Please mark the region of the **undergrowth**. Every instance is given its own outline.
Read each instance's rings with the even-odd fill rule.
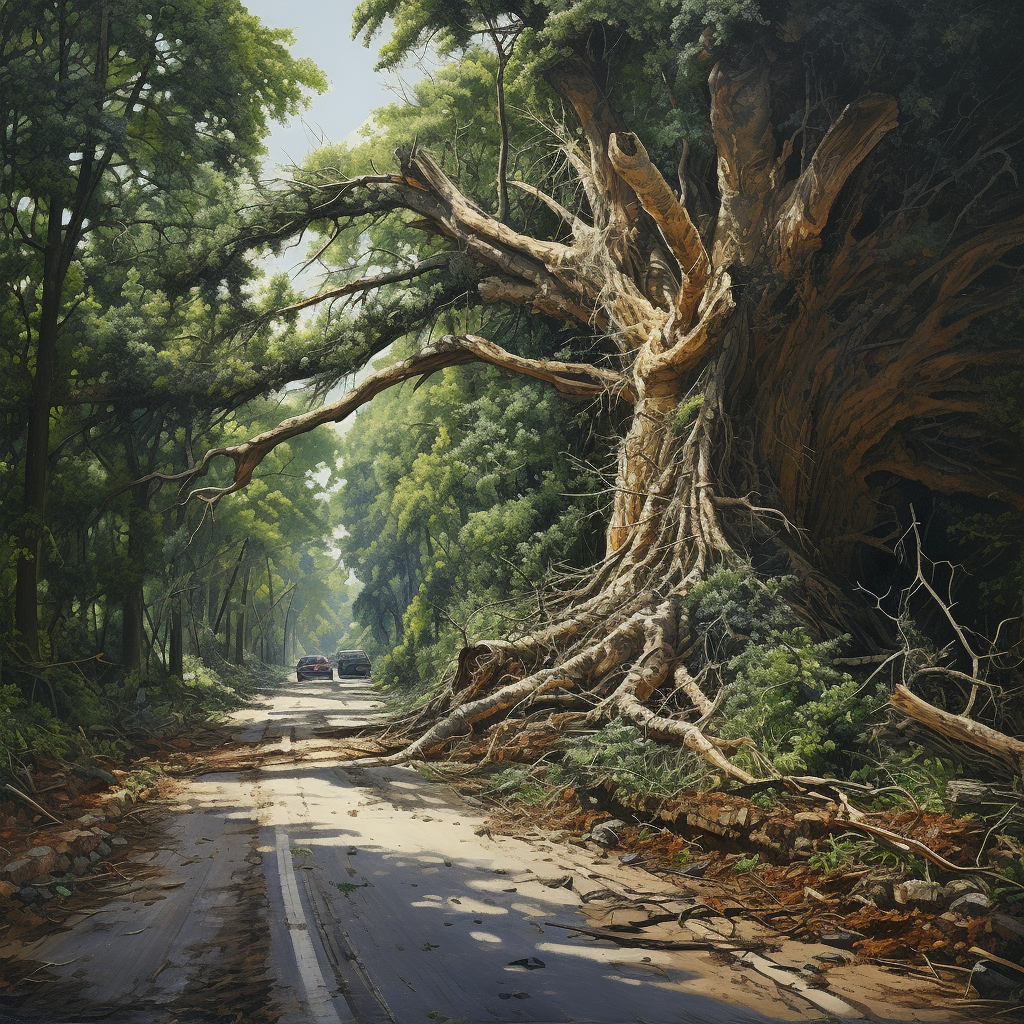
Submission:
[[[64,759],[86,763],[101,757],[123,762],[138,742],[151,738],[167,738],[200,724],[220,721],[228,712],[246,704],[258,682],[252,666],[236,667],[224,662],[213,667],[194,657],[186,657],[183,678],[171,676],[158,680],[144,680],[134,673],[98,672],[92,664],[12,669],[8,663],[5,683],[0,686],[0,781],[26,779],[36,758]],[[271,675],[278,678],[282,672],[270,668]]]

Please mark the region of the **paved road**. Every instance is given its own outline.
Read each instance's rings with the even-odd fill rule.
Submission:
[[[771,1020],[843,1019],[860,1015],[828,993],[801,995],[788,983],[706,954],[625,949],[548,925],[583,923],[581,894],[623,882],[624,870],[573,847],[479,835],[484,815],[410,768],[344,768],[316,755],[317,731],[367,720],[377,707],[365,682],[288,682],[239,719],[246,739],[280,755],[259,770],[208,776],[183,784],[163,848],[142,855],[160,872],[62,933],[21,951],[41,965],[37,990],[19,1007],[0,1008],[0,1019],[74,1022],[101,1019],[137,1024],[187,1024],[209,1020],[329,1024],[465,1024],[519,1022],[554,1024],[749,1024]],[[572,890],[543,883],[568,874],[575,880]],[[943,1020],[927,1013],[910,1019]]]

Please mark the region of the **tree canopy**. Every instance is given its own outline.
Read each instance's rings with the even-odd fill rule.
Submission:
[[[144,524],[158,492],[224,518],[274,461],[322,423],[339,422],[374,399],[341,443],[344,464],[329,505],[349,533],[336,539],[344,567],[362,586],[352,608],[363,636],[374,636],[390,683],[454,667],[393,753],[395,759],[512,749],[510,737],[621,720],[656,741],[688,748],[706,769],[746,781],[762,771],[849,769],[852,743],[892,686],[909,682],[939,704],[1020,730],[1005,695],[1020,684],[1006,653],[1019,639],[1019,572],[1024,503],[1019,454],[1023,210],[1017,174],[1024,125],[1015,87],[1020,80],[1022,14],[1002,0],[969,8],[943,0],[680,0],[627,6],[607,1],[468,4],[369,0],[356,11],[355,33],[394,31],[382,50],[382,65],[399,63],[424,44],[452,57],[408,101],[379,112],[359,143],[313,153],[288,182],[247,191],[251,153],[237,101],[211,110],[178,97],[203,140],[160,187],[150,186],[144,102],[73,245],[50,198],[11,200],[24,231],[51,231],[64,240],[68,269],[57,292],[46,292],[46,264],[13,281],[38,281],[39,312],[28,315],[18,284],[3,307],[16,325],[38,418],[41,363],[30,328],[49,306],[65,355],[57,380],[95,415],[108,404],[104,433],[127,524]],[[252,254],[302,241],[325,274],[316,294],[297,296],[277,280],[258,299],[247,293]],[[346,393],[272,425],[262,407],[251,431],[245,403],[305,379],[318,397],[349,384]],[[236,62],[227,95],[260,60],[272,66],[279,38],[245,21],[207,16],[196,39],[233,24],[250,31],[250,63]],[[39,565],[41,501],[27,498],[15,545],[21,563]],[[992,596],[957,608],[938,563],[964,561],[977,575],[960,592]],[[237,587],[256,586],[238,533],[216,556]],[[108,157],[107,144],[84,135],[69,166],[73,183]],[[290,91],[252,95],[252,111],[283,112],[314,72],[293,72]],[[125,529],[124,556],[142,580],[146,534]],[[281,568],[295,552],[264,567],[272,606],[286,584]],[[172,60],[179,35],[156,38],[154,61]],[[470,614],[515,589],[515,603],[502,611]],[[152,260],[138,279],[117,255]],[[985,555],[993,542],[1012,554],[996,569]]]
[[[1013,87],[1020,74],[1020,18],[1012,4],[988,3],[967,11],[955,3],[721,3],[710,0],[669,6],[596,3],[491,7],[473,4],[365,3],[355,27],[370,36],[391,16],[397,27],[382,59],[395,62],[431,38],[467,57],[463,70],[447,70],[406,116],[424,135],[396,137],[397,114],[364,147],[321,154],[262,210],[245,245],[273,243],[309,229],[332,275],[329,287],[303,302],[334,301],[338,311],[324,329],[353,369],[411,333],[421,340],[405,360],[371,375],[335,404],[203,460],[189,479],[197,479],[223,454],[235,461],[234,483],[197,490],[207,501],[245,484],[278,440],[347,414],[383,390],[444,368],[478,361],[546,381],[579,400],[608,396],[623,416],[604,557],[589,579],[546,608],[548,622],[521,640],[468,643],[449,692],[434,709],[442,718],[396,757],[420,756],[558,690],[560,707],[580,712],[593,700],[664,738],[690,743],[721,767],[720,759],[688,719],[709,700],[696,683],[717,660],[690,656],[689,595],[721,569],[793,578],[786,601],[819,639],[851,634],[853,649],[872,655],[893,645],[897,601],[851,598],[851,582],[881,595],[912,583],[892,554],[922,508],[944,530],[953,507],[988,516],[1017,515],[1024,502],[1001,386],[1020,359],[1020,333],[996,334],[992,318],[1018,307],[1024,218],[1015,169],[1023,131]],[[503,172],[477,152],[501,152],[503,133],[456,102],[477,70],[492,82],[507,71],[516,98],[507,105],[513,156]],[[516,26],[510,54],[471,49],[488,22]],[[672,678],[689,697],[674,714],[655,714],[645,702]],[[952,637],[968,678],[981,669],[963,630]],[[545,327],[527,344],[517,326],[526,315]],[[397,140],[398,169],[386,170],[382,151]]]

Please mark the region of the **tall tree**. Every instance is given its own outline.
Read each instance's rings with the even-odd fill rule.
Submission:
[[[323,88],[323,78],[309,62],[292,60],[287,51],[288,33],[266,29],[236,0],[175,0],[157,5],[143,0],[25,0],[0,7],[0,102],[5,130],[0,140],[4,242],[23,257],[23,273],[4,281],[17,303],[31,383],[23,461],[22,513],[15,599],[15,625],[21,646],[32,657],[38,653],[37,583],[40,548],[44,534],[51,409],[63,399],[61,336],[65,322],[83,296],[80,279],[72,272],[91,234],[101,228],[129,224],[147,197],[185,183],[204,164],[231,173],[256,173],[268,116],[280,119],[299,109],[305,88]]]
[[[202,460],[196,477],[222,455],[235,461],[234,483],[194,492],[209,501],[246,485],[266,452],[297,433],[342,417],[383,390],[447,366],[481,362],[538,378],[582,399],[610,395],[632,408],[621,442],[604,560],[561,602],[559,613],[525,638],[468,646],[449,691],[431,706],[440,719],[395,757],[428,756],[458,737],[549,698],[588,717],[624,715],[658,738],[689,743],[724,771],[748,779],[690,721],[711,704],[695,679],[699,658],[690,650],[687,602],[716,567],[756,560],[800,577],[800,613],[826,636],[849,630],[865,646],[878,637],[838,584],[866,552],[885,544],[913,493],[960,493],[1019,509],[1024,505],[1017,462],[1003,453],[986,411],[985,369],[1020,360],[1021,342],[972,329],[1019,292],[1024,205],[1014,172],[1024,133],[1018,96],[1023,18],[1019,6],[995,0],[967,9],[946,0],[828,3],[689,0],[679,5],[555,4],[532,7],[519,48],[579,122],[561,133],[564,156],[581,189],[575,205],[524,181],[518,188],[560,219],[553,233],[523,205],[504,223],[467,198],[436,158],[417,146],[401,152],[399,170],[332,180],[324,173],[294,183],[248,242],[291,234],[297,224],[362,229],[368,218],[404,212],[406,245],[424,235],[418,260],[341,283],[322,297],[379,293],[400,280],[435,280],[435,297],[459,285],[466,306],[507,305],[570,325],[562,349],[530,357],[475,334],[452,334],[369,376],[340,401]],[[374,347],[381,307],[371,303],[344,335],[350,356]],[[653,158],[618,110],[641,112],[654,104],[662,120],[646,123]],[[430,316],[396,292],[388,309],[409,330]],[[447,24],[456,5],[417,5],[425,33]],[[647,706],[657,689],[674,679],[675,716]]]

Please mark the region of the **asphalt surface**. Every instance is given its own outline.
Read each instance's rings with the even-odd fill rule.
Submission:
[[[785,982],[713,955],[628,949],[550,925],[585,924],[581,894],[609,883],[592,855],[578,849],[486,834],[483,813],[410,768],[345,768],[315,754],[316,731],[369,720],[377,706],[365,680],[287,682],[238,719],[244,736],[273,756],[260,770],[206,776],[183,784],[161,848],[138,855],[157,870],[126,893],[20,952],[21,958],[40,964],[39,983],[18,1005],[0,1008],[0,1020],[172,1024],[224,1021],[291,1024],[503,1024],[748,1024],[778,1020],[841,1020],[861,1015],[829,993],[802,995]],[[575,881],[572,889],[550,884],[568,873]]]

